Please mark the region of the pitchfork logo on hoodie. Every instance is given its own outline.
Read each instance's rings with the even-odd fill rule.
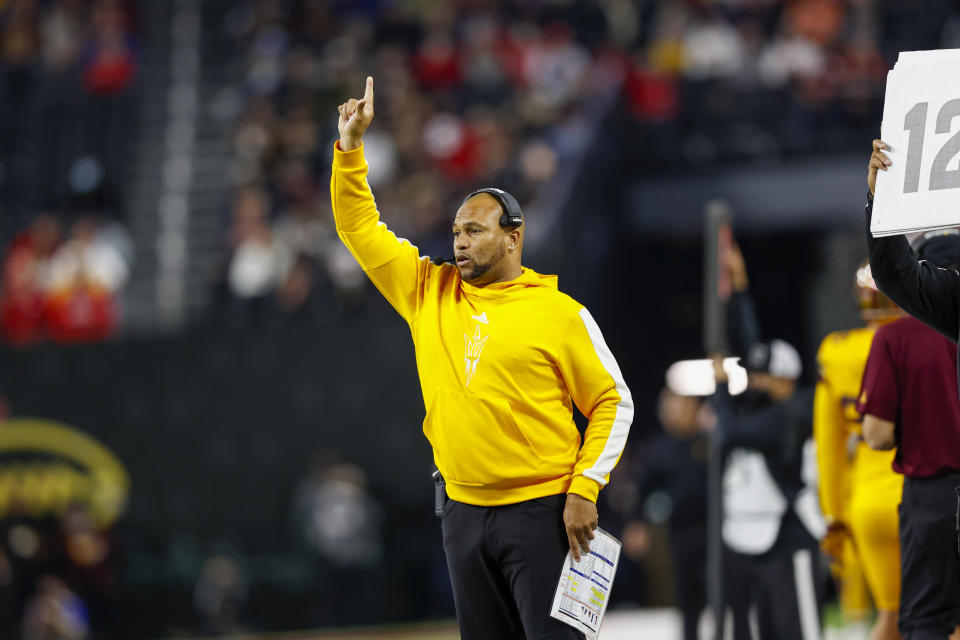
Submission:
[[[482,336],[480,332],[480,327],[478,323],[474,336],[472,338],[464,333],[465,343],[465,370],[466,380],[465,387],[469,385],[476,371],[477,365],[481,356],[483,348],[489,336]]]

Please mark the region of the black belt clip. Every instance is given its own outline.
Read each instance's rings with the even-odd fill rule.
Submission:
[[[445,487],[445,481],[438,468],[432,475],[434,481],[435,495],[435,503],[434,505],[435,515],[442,518],[447,497]]]

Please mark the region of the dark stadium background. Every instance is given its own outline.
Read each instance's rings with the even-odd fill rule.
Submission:
[[[96,302],[115,311],[91,327],[38,328],[0,346],[0,417],[53,419],[90,435],[115,453],[131,477],[126,513],[101,535],[110,549],[87,601],[92,638],[124,638],[321,628],[452,619],[453,612],[432,505],[431,456],[420,429],[423,413],[408,330],[399,318],[331,247],[327,185],[336,104],[359,92],[368,72],[377,78],[377,161],[391,168],[372,185],[386,221],[432,256],[448,249],[449,220],[462,193],[491,182],[517,193],[531,228],[527,265],[559,275],[561,288],[591,308],[637,400],[631,451],[658,432],[654,407],[667,365],[702,356],[703,215],[706,204],[719,199],[730,205],[765,332],[799,346],[809,373],[819,340],[830,330],[857,325],[851,279],[863,253],[862,226],[867,148],[879,130],[885,73],[901,50],[957,46],[960,26],[953,2],[897,0],[729,0],[380,2],[375,0],[0,0],[0,250],[8,296],[8,260],[37,216],[50,213],[68,240],[77,220],[93,220],[128,269]],[[355,567],[338,566],[305,537],[297,500],[312,473],[338,465],[360,476],[377,551]],[[295,247],[293,265],[269,287],[250,292],[231,278],[231,261],[246,238],[279,237],[283,221],[321,240]],[[616,606],[664,606],[673,601],[661,566],[631,566],[616,593]],[[0,572],[0,634],[16,633],[25,599],[23,581],[60,567],[52,550],[45,563]],[[759,69],[763,52],[796,35],[819,57],[820,66]],[[17,514],[10,495],[0,495],[0,534],[27,525],[55,546],[63,535],[55,518]],[[126,66],[97,69],[98,47],[120,41]],[[511,65],[537,54],[542,74],[520,75]],[[601,500],[601,523],[616,533],[622,516]],[[204,613],[204,588],[217,592],[216,613]],[[0,465],[21,465],[20,454],[0,450]],[[630,483],[629,454],[619,480]]]

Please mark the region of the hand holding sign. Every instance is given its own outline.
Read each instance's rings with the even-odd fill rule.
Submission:
[[[871,231],[875,237],[956,226],[960,222],[960,88],[960,49],[901,53],[895,67],[888,74],[882,129],[883,151],[888,162],[882,166],[874,167],[878,148],[875,140],[868,183],[876,176],[875,200]]]
[[[868,167],[868,175],[867,182],[871,194],[875,194],[876,182],[879,171],[887,171],[891,161],[885,152],[889,147],[881,140],[873,140],[873,150]]]

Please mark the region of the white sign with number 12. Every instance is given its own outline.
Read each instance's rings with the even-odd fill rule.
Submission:
[[[888,235],[960,225],[960,51],[917,52],[940,55],[904,60],[903,55],[894,70],[889,72],[881,136],[890,148],[886,151],[892,162],[888,170],[879,172],[871,230],[874,236]]]

